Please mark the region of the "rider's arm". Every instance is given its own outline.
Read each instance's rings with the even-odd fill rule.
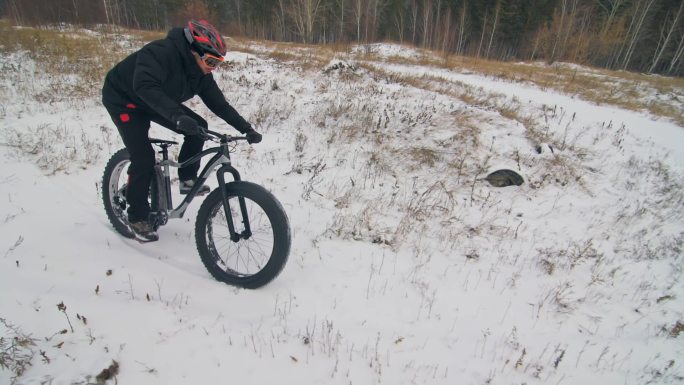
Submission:
[[[167,67],[161,64],[163,62],[169,63],[173,58],[164,57],[164,51],[160,49],[153,49],[148,45],[139,51],[134,72],[133,83],[134,90],[139,97],[152,109],[157,113],[168,120],[173,121],[174,117],[182,113],[182,109],[180,105],[166,94],[162,88],[162,84],[166,80],[168,72]]]
[[[203,77],[200,87],[199,95],[202,100],[212,112],[232,126],[241,133],[245,133],[252,126],[226,101],[225,97],[211,75],[208,75]]]

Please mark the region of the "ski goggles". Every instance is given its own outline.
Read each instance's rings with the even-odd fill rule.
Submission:
[[[200,56],[200,58],[206,66],[210,67],[211,68],[215,68],[219,66],[224,60],[224,58],[222,57],[213,55],[208,53],[204,53],[204,54]]]

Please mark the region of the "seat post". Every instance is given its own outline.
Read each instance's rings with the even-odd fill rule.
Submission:
[[[159,181],[165,185],[160,187],[164,189],[164,195],[163,200],[166,201],[160,205],[165,208],[163,210],[169,211],[173,209],[173,205],[171,193],[170,167],[167,161],[169,160],[168,152],[168,148],[175,143],[161,142],[154,143],[161,149],[158,151],[162,156],[163,167],[161,167],[162,177],[163,175],[163,181]]]
[[[162,156],[162,161],[168,161],[169,159],[168,152],[168,148],[173,144],[167,143],[157,143],[157,144],[160,148],[159,152]],[[164,162],[163,171],[164,176],[168,179],[166,183],[170,183],[170,168],[168,163]]]
[[[164,160],[168,160],[168,147],[171,145],[166,143],[162,143],[158,146],[162,149],[158,152],[161,154],[162,154],[162,159]]]
[[[160,151],[157,152],[161,154],[162,154],[163,160],[168,160],[168,148],[172,145],[178,144],[178,142],[173,141],[154,138],[149,138],[150,143],[159,147]]]

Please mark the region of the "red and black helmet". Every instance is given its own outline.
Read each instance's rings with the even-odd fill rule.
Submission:
[[[206,53],[221,57],[225,56],[226,52],[227,52],[225,43],[217,29],[205,20],[193,20],[195,19],[189,21],[187,27],[184,28],[185,36],[191,46],[198,54],[203,55]]]

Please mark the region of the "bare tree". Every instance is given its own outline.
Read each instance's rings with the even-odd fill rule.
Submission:
[[[550,58],[547,58],[548,61],[553,62],[556,60],[558,54],[557,53],[560,49],[559,45],[560,45],[562,39],[561,36],[565,26],[565,22],[567,11],[567,0],[562,0],[560,14],[560,22],[557,28],[557,32]]]
[[[234,0],[234,4],[237,16],[237,20],[241,35],[243,33],[244,33],[243,27],[242,16],[242,0]]]
[[[430,46],[431,42],[430,41],[431,31],[430,29],[432,25],[432,0],[425,0],[423,3],[423,12],[422,16],[423,28],[423,32],[422,47],[426,48]]]
[[[447,52],[451,50],[450,42],[454,40],[453,37],[454,33],[451,27],[452,19],[451,8],[448,8],[443,18],[442,27],[442,40],[441,49],[445,56]]]
[[[411,10],[410,17],[412,34],[412,38],[411,42],[415,45],[417,41],[418,15],[418,1],[416,0],[412,0],[411,3]]]
[[[607,15],[602,27],[601,26],[600,35],[601,37],[605,37],[612,26],[619,9],[625,2],[627,0],[597,0],[596,3],[604,10]]]
[[[467,28],[466,25],[467,3],[468,1],[464,0],[462,8],[460,12],[460,18],[458,35],[458,39],[456,47],[456,52],[462,55],[466,39],[465,32]]]
[[[573,34],[578,32],[578,24],[580,25],[579,29],[581,29],[581,21],[578,17],[578,4],[579,0],[567,0],[570,1],[570,9],[565,31],[563,31],[564,35],[562,48],[565,56],[567,56],[568,44],[570,39]]]
[[[486,10],[485,13],[483,21],[481,36],[477,51],[476,57],[480,57],[481,50],[484,39],[487,24],[488,14]]]
[[[313,42],[313,36],[315,25],[318,21],[319,13],[322,8],[321,6],[322,0],[290,0],[289,9],[291,18],[299,35],[304,43],[309,43]]]
[[[277,30],[276,35],[278,39],[286,40],[289,36],[286,34],[287,22],[287,11],[286,7],[285,0],[277,0],[277,8],[273,11],[273,15],[276,25]]]
[[[338,9],[339,9],[339,38],[338,40],[342,39],[344,35],[345,20],[346,10],[346,6],[347,0],[336,0],[336,4]]]
[[[571,57],[577,57],[581,51],[582,39],[588,20],[581,16],[579,4],[580,0],[561,0],[560,9],[555,11],[554,18],[549,30],[540,32],[549,32],[553,38],[553,42],[550,54],[545,55],[548,62],[553,62],[560,59],[568,59]],[[534,45],[533,56],[541,42],[535,41]],[[573,56],[572,53],[571,48],[575,48]],[[537,38],[541,37],[538,34]]]
[[[76,0],[72,0],[72,4],[74,9],[74,19],[75,21],[79,21],[79,15],[78,8],[76,2]]]
[[[492,29],[489,42],[488,45],[485,56],[489,59],[491,47],[495,36],[501,8],[501,1],[497,0],[495,7],[495,12]]]
[[[353,10],[354,19],[356,27],[356,40],[361,42],[361,25],[364,14],[364,8],[365,0],[353,0],[352,6],[353,6],[352,12]]]
[[[105,13],[106,23],[109,24],[110,24],[110,18],[108,9],[107,2],[106,0],[103,0],[103,8]]]
[[[622,69],[626,69],[630,62],[637,43],[641,38],[643,29],[642,28],[649,10],[655,1],[656,0],[642,0],[638,2],[634,12],[632,22],[630,26],[630,32],[632,33],[627,35],[627,49],[623,56]]]
[[[109,11],[111,22],[117,25],[121,25],[123,24],[121,0],[109,0],[108,2],[110,13]]]
[[[683,32],[680,38],[680,40],[677,48],[670,63],[670,65],[667,72],[669,74],[673,74],[676,68],[678,67],[679,63],[684,55],[684,32]]]
[[[441,41],[441,35],[443,32],[440,28],[442,20],[441,16],[442,0],[436,0],[436,2],[433,6],[433,28],[432,41],[431,48],[439,48]]]
[[[577,26],[574,32],[573,30],[574,42],[574,50],[573,54],[570,58],[571,61],[578,62],[583,62],[587,59],[586,55],[588,50],[589,42],[590,30],[592,26],[591,17],[591,8],[589,7],[577,11]]]
[[[385,0],[368,0],[369,8],[367,14],[370,16],[368,21],[366,24],[367,27],[366,32],[366,39],[375,40],[380,18],[382,14],[383,10],[385,6]],[[370,29],[370,37],[368,32]]]
[[[8,11],[10,15],[16,24],[23,24],[24,22],[24,18],[20,9],[17,5],[17,0],[8,0],[9,3],[7,7],[8,7]]]
[[[404,37],[405,25],[404,12],[399,11],[395,11],[393,15],[394,23],[400,43],[404,43]]]
[[[656,50],[656,53],[652,63],[647,72],[652,73],[660,61],[662,56],[666,49],[673,34],[675,30],[678,25],[678,22],[684,8],[684,2],[681,2],[678,10],[676,14],[673,19],[668,32],[664,34],[667,24],[667,20],[670,17],[666,17],[666,20],[663,24],[661,31],[661,40],[664,35],[664,40],[659,46]]]

